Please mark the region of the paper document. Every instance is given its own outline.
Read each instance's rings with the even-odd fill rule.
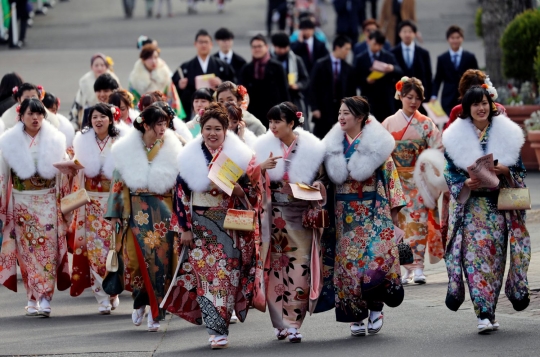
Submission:
[[[297,83],[297,73],[295,72],[288,74],[288,83],[289,85],[293,85]]]
[[[72,160],[68,161],[64,161],[56,163],[53,164],[54,167],[58,169],[61,173],[65,174],[69,174],[73,172],[73,170],[79,170],[84,168],[84,166],[80,164],[81,163],[77,160]]]
[[[199,75],[195,77],[195,85],[196,89],[205,88],[212,88],[209,81],[211,78],[215,78],[216,77],[215,74],[212,73],[210,74]]]
[[[367,78],[367,80],[377,80],[383,77],[384,77],[385,73],[377,71],[372,71]]]
[[[221,152],[212,164],[212,165],[209,171],[208,178],[222,190],[230,196],[238,179],[243,175],[244,171],[222,152]]]
[[[488,154],[477,159],[475,163],[467,168],[467,170],[471,179],[480,180],[480,187],[485,188],[496,188],[499,184],[499,180],[493,170],[494,166],[493,154]]]
[[[427,116],[431,119],[438,125],[442,125],[446,124],[449,120],[449,118],[445,111],[443,109],[440,102],[438,100],[434,102],[424,103],[422,104],[424,108],[425,108],[428,115]]]
[[[322,196],[320,192],[316,187],[308,185],[304,183],[297,183],[295,184],[291,183],[284,186],[281,192],[285,194],[291,194],[294,198],[302,200],[311,201],[322,201]]]

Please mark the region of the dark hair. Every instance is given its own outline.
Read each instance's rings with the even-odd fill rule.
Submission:
[[[362,24],[362,30],[365,30],[366,27],[372,25],[376,25],[377,29],[381,28],[380,27],[379,23],[374,19],[366,19]]]
[[[17,87],[18,88],[17,92],[13,94],[13,98],[18,101],[22,96],[25,91],[30,91],[34,90],[38,93],[38,97],[41,97],[41,92],[36,85],[29,83],[24,83]]]
[[[352,45],[352,42],[350,38],[344,35],[337,35],[333,42],[332,49],[334,50],[339,47],[340,48],[346,45],[347,43]]]
[[[158,101],[162,101],[166,99],[166,96],[160,91],[154,91],[145,94],[141,97],[138,103],[138,108],[141,112],[149,106]]]
[[[160,50],[158,46],[155,44],[151,43],[143,46],[141,50],[139,58],[143,61],[144,61],[153,56],[154,52],[158,52],[158,56],[160,54]]]
[[[410,27],[412,31],[416,34],[417,32],[417,27],[412,21],[408,20],[403,20],[405,21],[400,22],[398,26],[398,33],[405,27]]]
[[[192,96],[192,102],[197,99],[202,99],[210,101],[208,102],[213,102],[214,100],[213,94],[211,89],[206,88],[200,88],[196,90]]]
[[[175,112],[166,101],[158,101],[152,104],[152,106],[154,106],[158,107],[164,111],[168,116],[170,120],[168,125],[169,129],[174,130],[174,125],[173,120],[176,116]]]
[[[13,87],[20,87],[23,83],[22,79],[17,73],[13,72],[12,73],[8,73],[3,76],[0,82],[0,100],[9,97],[13,95]]]
[[[315,29],[315,25],[313,21],[312,20],[308,18],[309,19],[304,19],[300,21],[299,28],[300,30],[305,29]]]
[[[301,21],[305,19],[310,19],[314,17],[315,17],[314,13],[309,11],[302,11],[298,16],[298,20]]]
[[[24,100],[23,100],[21,104],[20,103],[19,114],[19,119],[21,119],[25,112],[29,109],[31,112],[36,113],[42,114],[46,119],[47,115],[47,112],[45,107],[41,100],[37,98],[28,98]]]
[[[145,124],[152,128],[157,124],[166,121],[168,128],[170,119],[167,113],[159,107],[155,105],[150,105],[141,112],[139,116],[142,118],[142,122],[140,124],[136,119],[133,123],[134,128],[138,130],[144,134],[145,130],[143,124]]]
[[[199,37],[203,36],[205,37],[209,37],[211,42],[212,40],[212,38],[210,34],[204,29],[200,29],[196,34],[195,39],[195,41],[197,41]]]
[[[120,107],[123,103],[129,107],[127,108],[133,108],[133,96],[131,93],[124,89],[116,89],[109,97],[109,101],[108,99],[109,104],[116,105],[114,106]]]
[[[449,37],[455,33],[458,33],[463,39],[464,35],[464,32],[462,28],[456,25],[453,25],[449,27],[446,32],[446,39],[448,40]]]
[[[217,30],[214,36],[215,39],[218,40],[230,40],[234,39],[234,34],[227,28],[221,28]]]
[[[366,121],[370,114],[370,107],[368,101],[364,97],[360,96],[355,96],[351,97],[347,97],[342,99],[341,103],[346,105],[350,112],[357,118],[362,118],[361,126],[361,130],[365,125]]]
[[[272,107],[267,114],[267,119],[270,120],[277,120],[275,121],[284,120],[288,124],[293,122],[293,130],[300,125],[299,119],[296,114],[298,110],[297,106],[290,102],[283,102],[279,104]]]
[[[384,34],[380,31],[379,30],[375,30],[370,33],[368,37],[369,40],[375,39],[375,41],[377,44],[384,45],[386,40],[386,38]]]
[[[119,85],[117,81],[113,78],[111,74],[107,73],[104,73],[99,76],[94,83],[94,92],[97,92],[101,90],[115,90],[119,88]]]
[[[107,68],[109,68],[109,64],[107,60],[107,58],[104,54],[100,53],[95,53],[91,58],[91,66],[92,66],[95,60],[98,59],[98,58],[103,60],[104,64]]]
[[[266,45],[268,45],[266,38],[262,34],[258,34],[254,36],[250,39],[250,44],[251,46],[254,41],[261,41]]]
[[[229,122],[236,120],[238,121],[242,121],[243,113],[241,108],[236,104],[232,102],[228,102],[224,104],[227,111],[229,119]]]
[[[82,129],[81,131],[83,135],[88,132],[92,127],[91,123],[93,112],[96,111],[102,114],[107,116],[109,118],[108,135],[113,138],[119,135],[119,131],[114,124],[114,120],[113,115],[111,110],[113,106],[109,104],[103,103],[98,103],[89,109],[88,114],[82,124]]]
[[[215,119],[219,121],[222,125],[224,130],[227,130],[229,126],[229,119],[227,110],[223,104],[217,103],[211,103],[205,110],[199,121],[201,128],[211,119]]]
[[[58,106],[58,99],[53,93],[47,92],[46,92],[44,97],[42,101],[46,108],[50,110],[54,105]]]
[[[238,86],[230,81],[225,81],[220,84],[217,88],[214,94],[215,96],[216,102],[218,98],[220,93],[227,91],[231,91],[232,94],[237,98],[238,102],[242,102],[244,99],[242,95],[238,92]]]
[[[281,32],[273,35],[272,34],[271,41],[274,47],[285,48],[289,46],[290,46],[290,41],[289,36],[285,33]]]
[[[470,69],[465,71],[461,78],[459,82],[458,89],[460,95],[459,98],[460,100],[462,98],[468,89],[475,85],[481,86],[485,81],[486,77],[485,73],[480,70],[474,69]]]
[[[481,103],[484,97],[485,96],[489,104],[490,110],[488,118],[490,123],[493,117],[499,114],[497,108],[494,103],[492,98],[487,90],[480,86],[473,86],[469,88],[463,97],[462,102],[462,112],[459,116],[460,118],[465,119],[469,118],[472,120],[471,110],[471,106],[477,103]]]
[[[421,81],[415,77],[411,77],[405,82],[403,82],[402,88],[400,92],[400,96],[403,98],[406,95],[411,91],[415,91],[415,93],[416,93],[422,102],[425,99],[424,94],[424,88]]]

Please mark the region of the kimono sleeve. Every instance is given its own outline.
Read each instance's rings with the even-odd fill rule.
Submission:
[[[463,171],[456,166],[451,158],[445,153],[446,163],[444,174],[445,179],[449,188],[450,193],[456,201],[463,203],[464,202],[463,198],[467,198],[462,196],[468,196],[469,190],[466,186],[464,191],[465,182],[468,178]]]
[[[523,165],[521,155],[515,165],[509,167],[510,175],[513,181],[508,184],[512,187],[518,188],[522,188],[526,187],[525,183],[526,171],[524,164]]]
[[[396,166],[392,158],[389,157],[382,167],[382,171],[383,171],[388,200],[390,205],[391,209],[398,208],[406,206],[406,202],[403,189],[401,183]]]
[[[180,175],[178,175],[173,194],[173,214],[171,220],[171,230],[179,233],[191,230],[192,225],[191,210],[191,190]]]
[[[428,120],[426,124],[427,126],[428,124],[428,131],[426,139],[427,144],[428,148],[443,151],[442,136],[442,134],[436,125],[432,120]]]
[[[129,189],[121,177],[120,173],[116,170],[114,170],[111,185],[110,193],[107,206],[107,211],[104,218],[109,219],[113,218],[128,219],[130,215],[131,209],[130,194]]]

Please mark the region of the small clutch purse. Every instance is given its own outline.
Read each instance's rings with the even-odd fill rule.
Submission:
[[[255,230],[255,210],[246,210],[232,209],[232,208],[227,210],[227,213],[224,222],[224,228],[228,230],[251,231]]]
[[[304,228],[319,229],[324,228],[328,228],[330,223],[328,211],[320,206],[318,207],[312,207],[302,213],[302,224]]]
[[[64,215],[90,202],[91,201],[85,188],[68,195],[61,199],[61,210]]]
[[[501,188],[499,193],[498,200],[498,210],[527,210],[531,209],[531,204],[530,193],[528,188]]]

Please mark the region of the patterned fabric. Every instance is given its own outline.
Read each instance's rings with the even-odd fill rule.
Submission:
[[[387,118],[382,124],[393,136],[396,141],[396,147],[392,155],[397,168],[405,196],[407,204],[399,213],[399,227],[405,231],[404,242],[411,246],[414,256],[414,264],[407,265],[407,269],[424,268],[424,260],[427,245],[428,251],[435,262],[443,258],[444,250],[442,242],[438,209],[430,209],[425,206],[416,186],[413,176],[414,168],[419,155],[427,148],[443,150],[441,134],[431,119],[416,111],[409,124],[402,110],[399,110],[396,114]]]
[[[496,307],[504,276],[508,247],[510,251],[510,265],[505,290],[506,295],[516,310],[520,311],[529,305],[529,292],[527,274],[531,254],[530,245],[530,237],[525,225],[524,212],[508,211],[499,211],[495,200],[489,197],[471,197],[464,203],[459,203],[458,198],[468,176],[467,172],[456,166],[450,157],[446,154],[447,164],[444,174],[450,190],[450,205],[449,240],[445,258],[449,280],[446,304],[449,309],[456,311],[466,298],[463,277],[464,273],[476,315],[480,318],[494,320]],[[525,169],[520,157],[517,163],[509,168],[513,187],[524,187]],[[480,143],[485,153],[489,137],[490,126]],[[509,183],[503,178],[499,187],[510,187]],[[480,192],[491,191],[482,188]]]

